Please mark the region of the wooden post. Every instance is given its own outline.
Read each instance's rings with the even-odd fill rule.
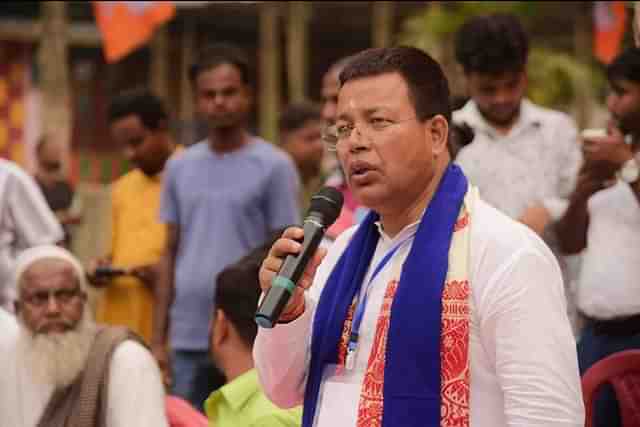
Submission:
[[[574,17],[574,54],[577,59],[584,64],[588,64],[592,56],[592,34],[591,29],[592,11],[590,2],[577,2]],[[576,121],[579,128],[586,127],[590,123],[595,101],[591,87],[579,87],[585,83],[578,82],[578,84],[574,84],[574,89],[576,94],[575,105],[574,104]]]
[[[281,58],[279,16],[279,4],[275,2],[261,2],[260,7],[259,27],[260,27],[259,39],[260,74],[259,125],[261,136],[271,142],[276,142],[278,137],[277,120],[280,105],[281,79],[280,75],[281,67],[280,62]]]
[[[634,3],[634,13],[633,24],[634,42],[636,47],[640,47],[640,2],[636,1]]]
[[[304,101],[307,97],[308,43],[308,24],[311,14],[312,3],[304,1],[292,1],[287,4],[289,4],[287,28],[287,67],[288,85],[291,102],[299,102]]]
[[[392,1],[374,1],[372,4],[372,41],[373,47],[387,47],[391,46],[393,42],[393,37],[394,5]]]
[[[181,62],[180,85],[180,100],[178,116],[179,116],[181,133],[179,137],[183,143],[190,143],[195,141],[194,104],[193,89],[189,77],[189,69],[195,59],[196,51],[196,33],[194,27],[196,24],[185,18],[181,37]]]
[[[166,102],[169,100],[169,80],[168,75],[169,63],[169,42],[168,29],[166,25],[162,25],[156,30],[151,43],[150,85],[153,92]]]
[[[0,18],[0,40],[14,41],[30,43],[39,43],[42,33],[42,20]],[[73,46],[99,48],[102,46],[102,38],[95,24],[91,23],[67,23],[67,44]]]
[[[189,76],[189,69],[195,60],[196,48],[196,37],[194,28],[192,23],[185,19],[185,24],[183,28],[181,46],[181,66],[180,101],[179,116],[181,120],[192,120],[194,112],[193,97],[193,92]]]
[[[70,82],[68,62],[68,30],[67,3],[63,1],[51,1],[41,3],[41,25],[42,29],[38,54],[38,61],[40,73],[40,86],[42,93],[42,134],[55,141],[61,146],[63,155],[63,164],[65,175],[68,175],[71,144],[71,130],[72,122],[69,88]]]

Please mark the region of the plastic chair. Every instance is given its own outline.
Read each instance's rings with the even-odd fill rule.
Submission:
[[[208,419],[201,413],[196,410],[191,404],[180,398],[173,396],[167,396],[165,400],[166,412],[168,421],[170,427],[209,427]]]
[[[600,387],[606,383],[610,383],[613,387],[620,410],[622,427],[638,427],[640,423],[640,350],[625,350],[611,355],[599,361],[589,368],[582,378],[583,397],[585,404],[586,421],[584,427],[592,427],[593,421],[593,407],[596,393]]]

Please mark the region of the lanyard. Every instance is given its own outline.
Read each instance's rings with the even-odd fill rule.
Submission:
[[[388,251],[375,268],[369,280],[364,288],[360,290],[359,296],[352,323],[351,331],[348,344],[345,366],[348,370],[353,369],[355,359],[355,355],[358,347],[359,337],[359,333],[368,300],[369,293],[372,288],[372,284],[377,276],[393,257],[398,250],[415,237],[415,232]]]

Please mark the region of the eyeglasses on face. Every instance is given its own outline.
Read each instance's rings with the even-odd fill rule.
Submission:
[[[359,134],[369,140],[374,140],[378,134],[380,134],[390,127],[417,119],[416,117],[399,120],[393,120],[374,116],[369,118],[356,126],[356,122],[349,122],[340,120],[333,124],[328,125],[323,129],[322,138],[330,151],[335,151],[339,143],[349,138],[354,130],[357,129]]]

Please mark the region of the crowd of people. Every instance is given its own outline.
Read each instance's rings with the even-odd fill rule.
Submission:
[[[189,71],[196,111],[209,130],[205,139],[186,148],[171,136],[171,110],[147,88],[114,94],[107,116],[112,139],[135,167],[111,185],[111,242],[109,252],[83,266],[70,251],[71,225],[88,220],[72,187],[62,177],[61,147],[44,137],[37,146],[38,171],[32,178],[10,161],[0,160],[0,365],[6,370],[0,383],[0,427],[169,425],[165,396],[178,396],[206,415],[212,426],[559,426],[583,426],[586,420],[580,379],[596,362],[625,349],[640,349],[640,301],[636,287],[640,273],[640,48],[626,49],[607,68],[610,119],[605,130],[580,135],[570,115],[537,105],[526,98],[529,39],[517,18],[504,13],[470,18],[456,35],[455,56],[464,71],[469,98],[453,112],[447,79],[439,64],[424,51],[407,47],[369,49],[333,63],[322,79],[321,104],[301,103],[283,107],[279,121],[280,141],[267,141],[249,132],[248,121],[253,106],[251,64],[244,52],[231,44],[214,44],[202,50]],[[304,232],[298,227],[314,194],[325,185],[337,188],[345,203],[273,329],[258,328],[253,318],[262,293],[267,292],[286,255],[299,253]],[[594,426],[622,426],[614,391],[606,387],[596,402]],[[94,314],[86,299],[91,288],[101,294]]]

